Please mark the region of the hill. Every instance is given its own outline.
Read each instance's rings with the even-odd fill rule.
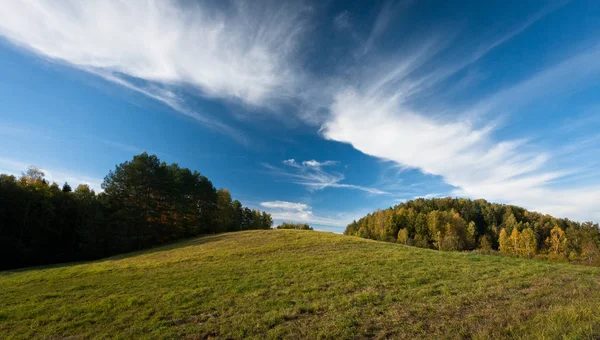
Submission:
[[[247,338],[357,338],[472,337],[476,338],[533,337],[600,337],[600,268],[560,264],[505,257],[430,250],[348,236],[310,231],[284,230],[261,230],[220,234],[193,239],[141,252],[128,254],[88,263],[77,263],[25,269],[0,273],[0,338],[47,338],[66,337],[83,338],[130,337]]]

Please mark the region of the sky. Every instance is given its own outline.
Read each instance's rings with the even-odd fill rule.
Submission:
[[[75,185],[85,183],[100,192],[104,176],[117,165],[144,151],[155,154],[162,160],[200,171],[218,188],[226,188],[245,205],[270,212],[276,221],[306,222],[318,229],[342,233],[348,223],[378,209],[383,209],[417,197],[466,197],[522,206],[528,209],[580,221],[600,221],[600,2],[594,1],[288,1],[61,1],[5,0],[0,5],[0,173],[19,174],[32,164],[43,169],[48,180]]]

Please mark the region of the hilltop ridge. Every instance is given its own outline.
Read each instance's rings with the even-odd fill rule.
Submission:
[[[228,233],[192,239],[165,246],[86,263],[75,263],[0,272],[0,338],[84,337],[91,338],[146,336],[150,337],[287,338],[356,338],[375,337],[382,338],[449,337],[505,338],[518,336],[531,337],[591,337],[600,335],[600,268],[566,265],[504,257],[452,252],[442,252],[321,232],[289,230],[263,230]]]

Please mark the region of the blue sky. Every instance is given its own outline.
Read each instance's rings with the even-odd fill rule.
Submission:
[[[0,4],[0,172],[18,174],[30,165],[42,167],[51,181],[89,184],[97,190],[109,169],[143,151],[157,154],[162,160],[198,170],[247,205],[271,212],[277,221],[288,220],[306,222],[321,229],[342,232],[346,223],[378,208],[385,208],[415,197],[460,196],[514,204],[538,211],[577,220],[600,220],[600,20],[600,3],[583,1],[528,1],[511,4],[501,1],[461,1],[445,4],[435,1],[222,2],[130,1],[6,1]]]

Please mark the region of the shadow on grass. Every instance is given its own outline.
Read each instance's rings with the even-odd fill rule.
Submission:
[[[0,271],[0,276],[13,273],[26,272],[74,266],[74,265],[91,264],[116,261],[141,255],[145,255],[193,246],[219,241],[231,237],[239,232],[225,232],[227,233],[201,235],[190,238],[178,240],[151,248],[143,249],[111,256],[94,260],[86,260],[53,264],[20,268]]]

